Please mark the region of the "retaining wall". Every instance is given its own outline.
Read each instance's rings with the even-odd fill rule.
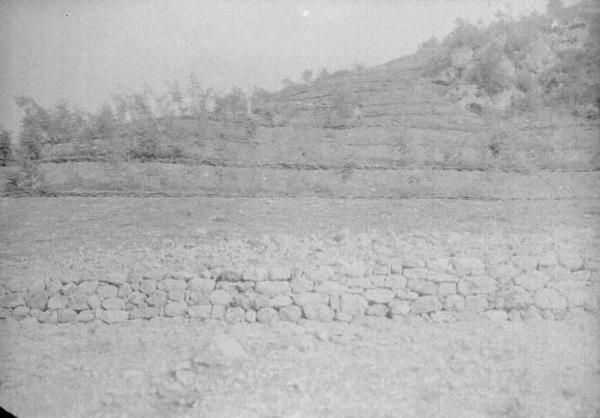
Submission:
[[[32,317],[43,323],[86,322],[99,320],[109,324],[137,319],[147,320],[160,316],[223,320],[229,322],[250,322],[297,321],[303,318],[321,321],[351,321],[366,316],[397,318],[419,315],[438,321],[462,320],[484,315],[491,319],[517,320],[535,317],[560,320],[575,310],[597,311],[599,302],[600,261],[569,251],[529,255],[502,256],[492,253],[480,257],[460,256],[440,258],[394,257],[368,262],[357,259],[320,265],[298,266],[289,265],[253,266],[244,269],[204,266],[195,272],[116,274],[97,279],[67,275],[61,280],[49,280],[37,288],[16,291],[0,288],[0,317],[21,319]]]

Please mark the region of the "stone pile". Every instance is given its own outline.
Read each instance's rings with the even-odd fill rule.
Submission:
[[[401,318],[412,315],[425,316],[438,321],[467,319],[480,315],[499,320],[517,320],[529,317],[561,319],[571,310],[597,311],[600,277],[600,262],[573,252],[545,252],[537,256],[516,255],[509,257],[486,256],[482,257],[460,256],[433,258],[398,257],[367,263],[359,259],[337,260],[331,264],[297,266],[256,264],[242,269],[204,265],[194,272],[150,272],[143,274],[125,273],[90,279],[67,276],[62,280],[52,279],[34,289],[22,290],[0,289],[0,317],[21,319],[32,317],[43,323],[86,322],[98,320],[107,323],[149,319],[160,316],[223,320],[229,322],[249,322],[298,321],[302,318],[320,321],[349,321],[366,316]]]

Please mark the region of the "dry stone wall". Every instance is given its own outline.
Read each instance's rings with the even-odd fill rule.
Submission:
[[[365,261],[360,257],[301,265],[281,263],[277,265],[255,264],[243,268],[204,264],[195,271],[108,274],[98,279],[67,275],[60,279],[47,280],[44,284],[27,290],[0,288],[0,318],[34,318],[43,323],[85,322],[100,321],[111,324],[131,320],[149,320],[156,317],[186,317],[201,320],[215,319],[231,323],[250,322],[298,321],[302,318],[319,321],[351,321],[371,316],[395,319],[418,315],[437,321],[467,320],[479,316],[495,320],[518,320],[532,318],[559,320],[576,311],[597,312],[599,303],[600,261],[592,257],[586,257],[573,250],[543,252],[537,255],[503,255],[493,251],[479,256],[458,255],[449,257],[387,256]]]

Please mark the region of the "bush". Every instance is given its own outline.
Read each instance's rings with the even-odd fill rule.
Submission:
[[[10,133],[0,128],[0,166],[7,166],[11,159],[12,155],[11,144],[11,140]]]
[[[20,162],[19,166],[11,170],[8,174],[5,187],[5,191],[10,193],[29,194],[40,194],[44,193],[44,179],[41,173],[39,172],[37,162],[23,158]]]

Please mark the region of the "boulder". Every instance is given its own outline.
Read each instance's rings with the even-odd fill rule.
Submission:
[[[347,315],[354,316],[360,316],[364,314],[368,306],[368,303],[365,298],[359,295],[351,294],[346,293],[346,294],[341,295],[340,303],[341,307],[341,312]]]

